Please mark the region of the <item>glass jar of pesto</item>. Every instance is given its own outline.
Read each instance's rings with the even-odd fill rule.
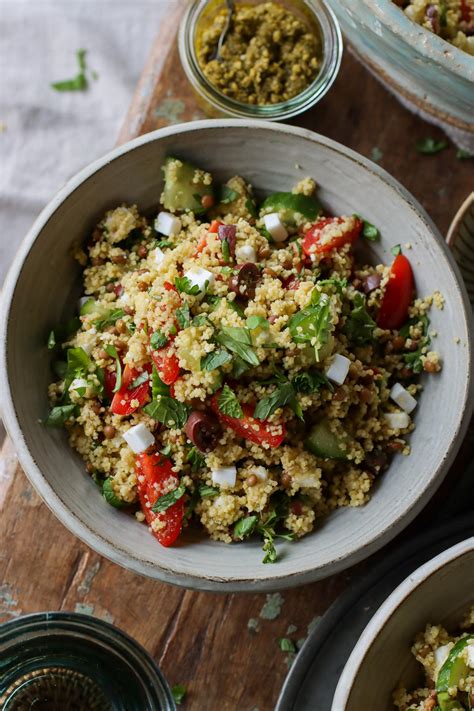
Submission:
[[[201,106],[207,115],[258,118],[270,120],[284,120],[301,113],[314,105],[325,95],[337,76],[342,56],[342,38],[336,18],[322,0],[236,0],[233,18],[219,57],[215,57],[219,37],[227,16],[226,0],[192,0],[182,20],[179,33],[179,51],[184,70],[197,95]]]

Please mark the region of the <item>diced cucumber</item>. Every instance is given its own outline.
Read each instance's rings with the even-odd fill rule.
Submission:
[[[344,432],[341,437],[336,436],[331,430],[327,421],[321,421],[314,426],[311,431],[305,442],[305,448],[317,457],[328,459],[343,460],[347,460],[347,448],[351,441],[350,437]]]
[[[464,650],[467,646],[474,638],[474,634],[469,634],[458,640],[451,650],[446,660],[439,671],[436,683],[436,688],[438,703],[441,711],[450,711],[455,708],[459,707],[459,703],[449,694],[449,689],[458,686],[460,679],[469,675],[469,668],[467,663],[461,655]]]
[[[212,185],[205,185],[200,177],[197,182],[193,182],[198,169],[190,163],[187,163],[173,157],[167,157],[163,167],[165,180],[162,199],[165,209],[173,212],[178,211],[191,211],[197,214],[201,214],[206,211],[201,202],[203,196],[214,196]]]
[[[301,194],[296,194],[288,192],[279,192],[271,195],[266,198],[261,207],[260,216],[277,211],[281,220],[289,226],[295,226],[300,222],[302,217],[306,221],[314,221],[320,213],[321,207],[319,203],[315,198]]]

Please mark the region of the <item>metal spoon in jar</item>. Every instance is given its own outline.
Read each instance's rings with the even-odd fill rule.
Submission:
[[[221,53],[223,45],[225,41],[230,28],[234,13],[235,9],[235,4],[234,0],[226,0],[227,8],[227,16],[225,25],[223,29],[219,38],[215,53],[213,58],[221,62]]]

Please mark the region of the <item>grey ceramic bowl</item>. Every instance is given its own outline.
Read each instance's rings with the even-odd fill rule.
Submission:
[[[415,571],[387,598],[366,627],[347,662],[339,681],[332,706],[332,711],[357,711],[373,709],[379,711],[394,711],[391,694],[401,681],[406,688],[415,688],[424,680],[420,668],[410,651],[415,636],[424,629],[427,623],[441,623],[449,628],[458,626],[463,616],[474,602],[474,536],[442,553]]]
[[[219,120],[184,124],[150,133],[116,149],[75,176],[43,211],[22,245],[5,284],[2,308],[0,378],[5,422],[27,475],[52,510],[69,529],[101,554],[141,574],[190,587],[212,590],[271,590],[317,580],[361,560],[395,536],[417,514],[441,482],[457,450],[467,425],[472,349],[466,312],[467,298],[452,257],[427,215],[409,194],[383,170],[345,147],[308,131],[259,121]],[[163,158],[169,153],[181,155],[213,172],[220,179],[242,173],[260,192],[286,190],[307,174],[313,176],[321,187],[320,198],[328,209],[341,213],[359,213],[381,228],[383,239],[374,244],[374,259],[391,262],[391,247],[400,242],[413,244],[410,253],[420,294],[429,294],[440,288],[446,296],[445,311],[433,311],[432,326],[439,333],[437,344],[446,365],[439,377],[429,377],[418,408],[410,458],[397,457],[374,491],[371,502],[363,508],[337,511],[301,542],[280,544],[281,559],[274,565],[264,565],[258,540],[231,546],[185,535],[179,545],[167,549],[160,546],[143,525],[106,504],[77,455],[69,447],[64,432],[45,428],[38,421],[47,414],[47,387],[51,378],[46,340],[49,329],[74,311],[80,288],[80,269],[71,256],[71,245],[82,241],[105,210],[123,201],[136,202],[141,209],[156,208],[161,190]]]
[[[474,57],[452,45],[409,19],[401,9],[391,0],[326,0],[339,21],[342,31],[367,67],[411,110],[419,114],[425,119],[442,127],[459,146],[470,152],[474,151]]]

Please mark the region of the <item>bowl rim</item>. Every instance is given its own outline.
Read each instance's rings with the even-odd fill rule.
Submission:
[[[393,615],[397,613],[410,596],[430,578],[448,564],[465,555],[474,551],[474,535],[442,552],[422,565],[410,574],[386,599],[378,609],[363,631],[350,655],[342,672],[334,696],[331,711],[342,711],[346,709],[354,682],[367,655],[374,644],[380,631]]]
[[[207,119],[162,128],[146,134],[115,148],[80,171],[61,188],[38,216],[20,246],[7,275],[0,304],[0,389],[4,394],[2,405],[4,423],[13,443],[23,470],[38,493],[54,514],[73,534],[94,550],[115,563],[144,576],[196,590],[250,592],[279,590],[319,580],[334,574],[364,559],[390,541],[413,520],[438,488],[454,459],[467,428],[474,401],[469,395],[472,388],[472,368],[468,368],[459,416],[454,435],[447,450],[440,456],[439,465],[417,499],[413,500],[400,515],[382,530],[368,533],[356,549],[325,564],[291,573],[279,573],[279,567],[274,565],[265,578],[213,576],[183,572],[151,562],[144,556],[134,556],[104,538],[73,513],[45,478],[28,447],[18,421],[7,376],[8,354],[7,336],[11,305],[23,266],[35,241],[54,213],[69,196],[86,180],[121,156],[147,144],[163,138],[201,130],[237,128],[259,131],[282,133],[307,140],[331,150],[370,172],[399,194],[430,232],[442,250],[457,287],[457,295],[463,307],[463,316],[466,334],[466,363],[471,366],[473,361],[473,336],[469,319],[470,307],[468,297],[457,266],[443,239],[432,221],[422,207],[408,191],[386,171],[363,156],[339,143],[307,129],[260,120],[236,119]]]

